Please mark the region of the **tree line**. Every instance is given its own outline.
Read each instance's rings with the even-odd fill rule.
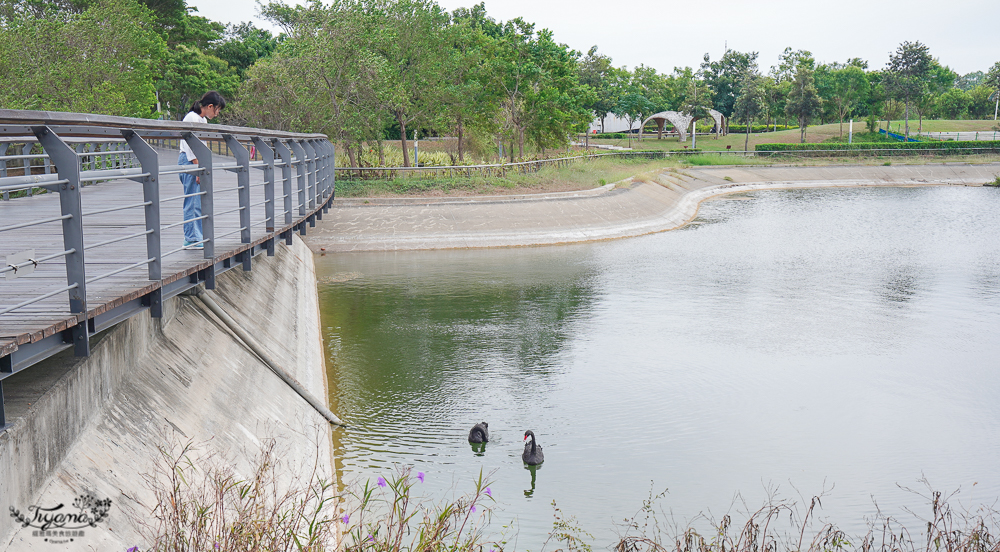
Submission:
[[[612,113],[634,124],[657,112],[675,109],[703,119],[711,108],[751,129],[752,123],[798,122],[804,142],[807,125],[863,117],[873,129],[877,120],[903,119],[917,118],[988,118],[993,107],[989,97],[1000,88],[1000,61],[987,70],[960,75],[934,58],[924,44],[903,42],[880,69],[857,57],[841,63],[817,63],[810,51],[787,49],[765,75],[758,66],[758,53],[728,50],[716,61],[706,55],[698,67],[676,67],[668,74],[647,66],[617,67],[594,47],[584,54],[556,41],[552,33],[522,18],[499,22],[488,15],[483,3],[448,13],[432,0],[315,0],[302,7],[276,2],[260,5],[261,15],[282,30],[276,35],[247,23],[226,26],[198,15],[184,0],[0,0],[0,107],[101,113],[138,117],[182,118],[192,102],[206,90],[219,90],[229,101],[225,122],[293,131],[325,133],[340,144],[353,166],[385,163],[385,142],[399,140],[405,166],[410,166],[408,139],[442,135],[458,137],[457,163],[464,163],[469,150],[484,158],[494,152],[512,160],[566,146],[570,136]]]

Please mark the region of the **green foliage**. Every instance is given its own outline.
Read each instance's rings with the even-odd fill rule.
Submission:
[[[257,28],[250,23],[241,23],[237,25],[227,26],[224,40],[213,46],[211,50],[215,56],[224,61],[243,78],[247,69],[259,59],[269,56],[277,49],[278,41],[269,31]]]
[[[969,91],[970,102],[969,109],[969,119],[992,119],[994,114],[995,102],[991,102],[989,98],[995,91],[985,84],[980,84]]]
[[[908,149],[914,154],[924,153],[928,150],[933,150],[942,154],[960,154],[969,153],[969,149],[976,149],[972,153],[1000,152],[1000,141],[951,141],[929,142],[894,142],[883,143],[868,143],[838,144],[834,146],[826,144],[758,144],[754,147],[756,152],[772,152],[795,151],[824,150],[835,149],[861,153],[872,150],[893,150],[904,154]]]
[[[743,92],[743,88],[746,84],[744,75],[748,72],[757,73],[757,52],[742,53],[735,50],[727,50],[720,60],[714,62],[710,60],[709,55],[705,54],[701,68],[701,74],[712,93],[713,107],[727,117],[737,117],[735,113],[737,100]]]
[[[167,113],[177,119],[182,118],[188,111],[192,103],[209,90],[218,90],[224,98],[232,98],[236,92],[239,82],[239,78],[226,62],[199,49],[181,44],[167,52],[161,67],[162,75],[157,87],[162,108]]]
[[[701,119],[709,116],[709,110],[713,109],[712,94],[706,83],[696,80],[691,80],[688,85],[684,98],[680,107],[681,111],[691,116],[695,119]]]
[[[755,124],[750,127],[750,133],[762,133],[767,132],[789,130],[799,128],[795,125],[779,125]],[[727,128],[731,134],[739,134],[747,132],[746,125],[738,124],[732,124]]]
[[[905,135],[909,136],[909,108],[911,104],[926,95],[929,89],[929,76],[934,68],[928,47],[918,41],[914,43],[905,41],[898,47],[896,52],[890,56],[888,67],[883,82],[888,94],[904,103],[906,124]]]
[[[31,15],[30,11],[11,12],[0,27],[0,71],[4,83],[0,90],[0,107],[11,109],[30,109],[92,113],[140,117],[152,116],[156,102],[153,81],[158,65],[164,54],[164,42],[150,27],[154,14],[134,0],[100,0],[80,13],[63,12],[42,18]]]
[[[972,96],[967,92],[958,88],[954,88],[947,91],[935,98],[936,109],[938,114],[944,118],[949,119],[962,119],[967,116],[969,108],[972,103]]]
[[[762,84],[763,80],[757,72],[756,64],[746,69],[740,80],[740,94],[734,106],[732,115],[735,120],[744,122],[745,142],[744,150],[748,149],[748,142],[752,124],[766,109],[766,101]]]
[[[805,144],[806,128],[811,118],[817,114],[822,105],[822,101],[814,84],[813,71],[809,63],[803,62],[798,65],[785,108],[786,113],[797,118],[801,130],[800,137],[801,142]]]

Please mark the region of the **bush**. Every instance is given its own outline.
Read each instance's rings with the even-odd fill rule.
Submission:
[[[797,129],[798,125],[758,125],[756,124],[751,126],[751,133],[769,132],[775,129],[779,131],[784,130]],[[733,124],[729,126],[729,134],[742,134],[746,132],[746,125]]]
[[[850,155],[860,153],[888,154],[893,155],[903,154],[918,155],[923,153],[960,154],[1000,153],[1000,141],[943,141],[941,142],[904,142],[836,144],[802,144],[798,143],[788,144],[759,144],[755,146],[755,152],[792,152],[813,151],[827,155]]]

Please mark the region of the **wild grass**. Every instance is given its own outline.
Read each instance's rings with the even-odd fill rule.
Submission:
[[[876,514],[866,521],[867,533],[851,536],[830,521],[818,519],[818,509],[822,506],[823,492],[802,503],[778,498],[773,493],[762,507],[737,515],[741,524],[728,513],[718,520],[706,516],[684,523],[675,523],[659,504],[666,492],[647,498],[638,513],[621,525],[619,542],[614,546],[615,552],[836,552],[845,551],[868,552],[997,552],[1000,548],[1000,513],[993,506],[982,506],[973,511],[955,509],[951,504],[958,491],[946,495],[933,489],[927,479],[921,479],[924,489],[918,490],[902,487],[930,508],[922,514],[905,508],[913,520],[907,523],[884,513],[876,505]]]
[[[157,501],[149,511],[132,514],[146,542],[131,549],[161,552],[229,551],[460,552],[517,552],[506,525],[498,528],[491,524],[499,511],[490,488],[490,477],[480,473],[469,492],[455,499],[434,501],[421,495],[425,474],[400,465],[391,477],[368,481],[340,492],[313,467],[302,478],[278,458],[274,440],[265,440],[246,477],[241,477],[218,457],[198,455],[192,443],[161,448],[159,463],[145,478]],[[866,519],[867,533],[850,535],[819,515],[827,490],[802,502],[780,498],[773,488],[763,505],[752,509],[741,503],[719,519],[704,514],[678,523],[664,504],[668,491],[649,496],[635,514],[618,524],[617,542],[598,545],[621,552],[1000,552],[1000,515],[995,502],[971,510],[954,507],[958,492],[942,493],[923,478],[921,490],[902,487],[924,505],[920,512],[904,508],[908,522],[882,512],[875,503],[875,514]],[[594,552],[594,535],[553,501],[553,525],[539,552]]]
[[[149,512],[132,512],[133,520],[146,543],[134,549],[155,552],[236,551],[264,550],[278,552],[336,550],[338,528],[336,524],[337,497],[333,483],[314,468],[304,478],[287,476],[294,470],[277,455],[275,439],[265,439],[258,454],[252,460],[249,475],[242,476],[232,467],[232,463],[214,453],[201,454],[193,442],[159,447],[159,459],[152,472],[143,475],[156,501]]]
[[[663,160],[599,158],[585,161],[579,161],[565,167],[545,167],[536,172],[528,173],[509,173],[504,177],[485,177],[481,176],[463,177],[425,178],[418,176],[410,176],[381,180],[338,180],[336,184],[337,197],[442,196],[501,195],[582,190],[598,187],[611,182],[616,182],[637,174],[656,170],[670,165],[669,161]]]

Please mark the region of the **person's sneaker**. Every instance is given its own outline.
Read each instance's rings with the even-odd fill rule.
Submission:
[[[195,242],[189,242],[185,241],[184,244],[184,248],[189,249],[203,250],[204,249],[204,245],[203,243]]]

